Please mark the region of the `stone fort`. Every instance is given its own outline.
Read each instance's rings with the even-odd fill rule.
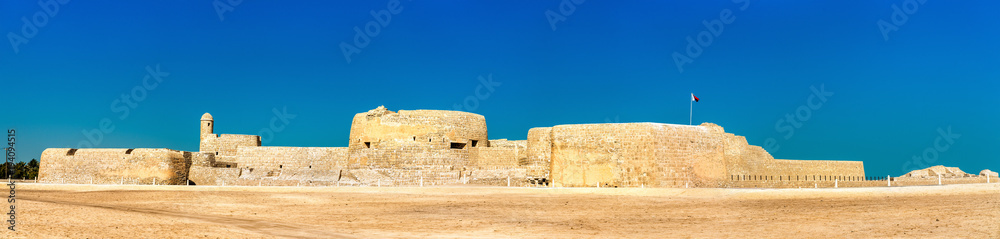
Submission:
[[[261,145],[261,137],[256,135],[215,134],[213,116],[207,113],[200,118],[200,148],[197,153],[167,149],[89,149],[49,148],[42,153],[39,180],[46,183],[113,184],[339,186],[419,186],[464,184],[506,186],[608,187],[794,187],[857,183],[866,181],[863,164],[859,161],[786,160],[774,158],[761,147],[749,145],[744,137],[727,133],[718,125],[707,123],[695,126],[657,123],[622,123],[561,125],[528,129],[526,140],[489,139],[485,117],[474,113],[437,110],[401,110],[394,112],[381,107],[355,115],[350,130],[348,147],[269,147]]]

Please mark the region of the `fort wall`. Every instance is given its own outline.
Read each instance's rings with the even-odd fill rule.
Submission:
[[[383,106],[368,112],[356,114],[351,124],[349,149],[370,148],[382,141],[397,140],[408,140],[414,142],[425,142],[435,146],[442,145],[452,147],[451,143],[462,144],[460,148],[469,147],[488,147],[488,139],[485,118],[477,114],[454,111],[428,110],[400,110],[398,113],[386,110]]]
[[[222,135],[209,135],[201,141],[201,153],[216,153],[215,160],[218,162],[235,162],[239,147],[257,147],[261,146],[261,136],[253,135],[221,134]]]
[[[519,166],[519,154],[524,151],[524,148],[519,146],[512,147],[482,147],[469,149],[470,164],[476,167],[506,167],[511,168]]]
[[[191,165],[191,153],[167,149],[151,149],[147,148],[127,149],[86,149],[48,148],[41,154],[39,181],[47,183],[108,184],[130,183],[135,184],[163,184],[182,185],[187,183],[188,169]]]
[[[308,170],[306,169],[321,170],[339,170],[347,166],[347,147],[250,147],[238,147],[234,162],[238,164],[240,168],[252,168],[262,170],[297,169]]]
[[[527,153],[526,157],[527,161],[526,165],[527,173],[527,177],[537,179],[544,179],[548,180],[551,166],[552,143],[551,139],[552,131],[551,127],[530,128],[527,135]]]
[[[702,140],[713,136],[711,132],[704,127],[647,123],[629,123],[625,124],[601,124],[559,125],[552,128],[551,180],[556,187],[591,187],[599,185],[603,187],[682,187],[698,182],[698,178],[713,179],[724,177],[725,172],[716,171],[723,168],[721,154],[711,152],[722,147],[714,140]],[[694,170],[694,164],[700,164],[715,169],[702,172]],[[701,173],[705,175],[695,175]]]
[[[585,124],[533,128],[527,131],[527,140],[488,139],[485,117],[473,113],[433,110],[391,111],[380,107],[354,116],[347,147],[261,147],[261,137],[254,135],[214,134],[214,118],[208,112],[201,117],[200,152],[184,152],[166,149],[48,149],[43,154],[40,178],[43,182],[92,183],[150,183],[154,181],[181,185],[189,180],[199,185],[338,185],[405,186],[459,184],[480,184],[500,186],[623,187],[803,187],[836,181],[839,186],[874,184],[865,180],[863,163],[854,161],[776,160],[761,147],[749,145],[744,137],[726,133],[722,127],[709,123],[696,126],[654,123]]]
[[[777,182],[789,180],[797,175],[803,179],[808,175],[830,177],[845,180],[854,179],[860,181],[865,177],[862,162],[848,161],[776,160],[760,147],[747,144],[745,138],[724,132],[723,128],[713,124],[694,126],[649,123],[561,125],[552,128],[551,179],[555,186],[592,187],[600,185],[606,187],[725,187],[734,185],[740,175],[750,175],[758,179],[764,178]]]

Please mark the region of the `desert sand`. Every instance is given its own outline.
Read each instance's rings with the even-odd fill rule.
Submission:
[[[1000,238],[1000,184],[973,184],[936,186],[804,189],[735,189],[565,188],[443,187],[252,187],[17,184],[17,232],[3,231],[4,238],[423,238],[724,238]]]

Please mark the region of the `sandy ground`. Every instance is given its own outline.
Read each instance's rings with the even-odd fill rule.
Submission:
[[[17,188],[17,232],[3,230],[3,238],[385,238],[407,238],[422,237],[447,238],[723,238],[1000,238],[1000,184],[980,184],[879,188],[807,189],[641,189],[457,187],[405,188],[336,187],[328,188],[266,187],[60,185],[21,184]]]

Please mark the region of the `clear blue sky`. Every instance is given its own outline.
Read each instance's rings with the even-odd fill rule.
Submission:
[[[383,105],[391,109],[460,109],[485,115],[491,138],[524,139],[530,127],[580,123],[637,122],[687,123],[691,91],[702,99],[694,107],[694,122],[714,122],[760,146],[774,138],[773,156],[784,159],[862,160],[869,175],[899,175],[914,167],[944,164],[976,173],[985,168],[1000,170],[1000,108],[997,92],[1000,88],[1000,25],[995,12],[1000,6],[996,1],[937,1],[914,2],[881,0],[811,1],[657,1],[481,1],[402,1],[390,11],[389,0],[365,1],[246,1],[234,6],[214,6],[211,1],[71,1],[48,11],[34,1],[0,1],[0,75],[4,103],[0,126],[17,128],[20,159],[37,158],[45,147],[76,147],[107,118],[112,128],[95,147],[110,148],[154,147],[198,151],[198,118],[207,111],[216,116],[216,133],[257,134],[264,128],[275,132],[265,146],[346,146],[352,115]],[[163,76],[152,90],[143,89],[143,78],[158,65]],[[296,117],[269,129],[274,109],[285,109]],[[808,108],[811,87],[822,88],[834,94]],[[373,33],[364,47],[355,46],[356,26],[363,32],[368,22]],[[702,31],[704,46],[696,57],[687,54],[688,36],[696,41]],[[131,105],[118,100],[135,89],[142,100]],[[497,87],[475,91],[482,83],[476,78],[491,76]],[[347,61],[341,43],[359,48]],[[679,70],[674,52],[692,59]],[[383,27],[369,12],[390,14]],[[726,15],[722,30],[705,28],[721,17]],[[795,126],[783,118],[798,113]],[[901,9],[893,23],[894,5]],[[946,139],[939,131],[953,131]]]

